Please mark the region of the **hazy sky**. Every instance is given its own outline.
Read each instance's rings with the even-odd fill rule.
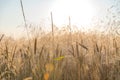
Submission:
[[[20,0],[0,0],[0,33],[12,34],[17,35],[21,34],[21,32],[19,32],[24,30],[22,29],[19,28],[21,27],[17,27],[23,25],[24,21],[23,23],[23,18],[21,10]],[[59,5],[59,1],[62,1],[60,0],[23,0],[24,9],[26,18],[28,22],[35,23],[35,24],[40,23],[45,20],[50,20],[50,11],[52,11],[54,7],[57,7],[55,6]],[[91,4],[93,8],[94,6],[95,15],[93,16],[99,16],[103,15],[102,16],[106,13],[106,9],[110,7],[113,4],[115,4],[114,0],[87,0],[85,1],[89,1]],[[68,4],[63,4],[64,5],[61,11],[62,11],[64,7],[66,7],[69,3],[69,1],[77,1],[75,0],[67,0],[68,2]],[[76,5],[76,3],[72,2],[74,3],[69,5],[69,6],[73,6],[74,9],[74,5],[75,7]],[[56,18],[57,19],[61,13],[58,13],[60,14],[55,16]],[[74,10],[78,10],[77,11],[79,10],[79,6],[77,9]],[[60,6],[62,6],[62,2],[61,4],[60,2]],[[80,0],[80,1],[84,1],[85,0]],[[77,4],[78,6],[79,4],[79,3]],[[66,0],[62,0],[64,1]],[[56,10],[55,12],[57,12]],[[56,19],[55,21],[57,21]]]
[[[24,21],[23,23],[23,18],[21,10],[20,0],[0,0],[0,32],[10,34],[16,34],[16,32],[20,32],[23,31],[23,30],[18,27],[19,26],[23,25]],[[36,21],[38,22],[42,19],[46,18],[48,13],[49,9],[51,6],[53,2],[53,0],[23,0],[23,2],[25,13],[27,20],[33,22],[33,21],[36,22]],[[20,29],[21,31],[19,31]],[[17,33],[19,34],[21,33]]]

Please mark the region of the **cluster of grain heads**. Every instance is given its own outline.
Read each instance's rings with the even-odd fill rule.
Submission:
[[[50,42],[52,42],[49,38],[49,37],[40,38],[36,37],[33,39],[29,40],[31,42],[30,45],[28,41],[28,40],[16,41],[15,40],[13,41],[9,39],[6,40],[6,37],[2,38],[0,38],[1,42],[0,43],[0,80],[119,80],[120,78],[120,38],[118,37],[99,36],[90,34],[75,33],[77,34],[72,34],[72,41],[68,46],[68,38],[64,38],[65,36],[67,37],[70,35],[64,35],[56,37],[54,37],[55,42],[54,43],[54,48]],[[75,36],[77,36],[77,40],[76,38]]]
[[[16,49],[17,46],[16,45],[10,48],[9,45],[10,47],[9,42],[7,39],[4,44],[6,44],[2,47],[0,46],[1,47],[0,58],[0,79],[14,80],[16,76],[17,73],[16,68],[14,63],[14,59],[13,61],[14,57],[14,56]]]

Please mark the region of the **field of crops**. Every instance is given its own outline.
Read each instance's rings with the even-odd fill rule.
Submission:
[[[120,78],[120,38],[119,36],[111,35],[98,34],[94,33],[90,33],[80,32],[79,30],[79,32],[59,34],[52,36],[51,37],[51,33],[45,35],[41,37],[40,36],[36,36],[28,39],[24,38],[19,39],[15,40],[14,39],[10,37],[6,37],[5,35],[0,35],[0,80],[119,80]]]

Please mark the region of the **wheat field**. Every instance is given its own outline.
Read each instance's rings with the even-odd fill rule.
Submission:
[[[45,35],[41,37],[39,36],[35,36],[31,38],[27,39],[23,38],[16,40],[10,37],[6,37],[5,35],[1,35],[0,40],[0,80],[119,80],[120,78],[120,37],[118,36],[113,35],[109,35],[90,33],[81,32],[79,31],[80,32],[75,32],[71,34],[67,33],[56,35],[54,37],[54,42],[50,34],[52,33],[50,33]]]

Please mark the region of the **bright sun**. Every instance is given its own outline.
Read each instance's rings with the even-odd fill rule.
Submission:
[[[90,2],[89,1],[91,0],[56,0],[53,5],[52,9],[54,21],[54,25],[55,24],[59,26],[64,24],[68,24],[68,16],[72,17],[71,18],[71,20],[72,24],[79,25],[85,25],[90,24],[91,20],[93,17],[95,13],[94,8]]]

